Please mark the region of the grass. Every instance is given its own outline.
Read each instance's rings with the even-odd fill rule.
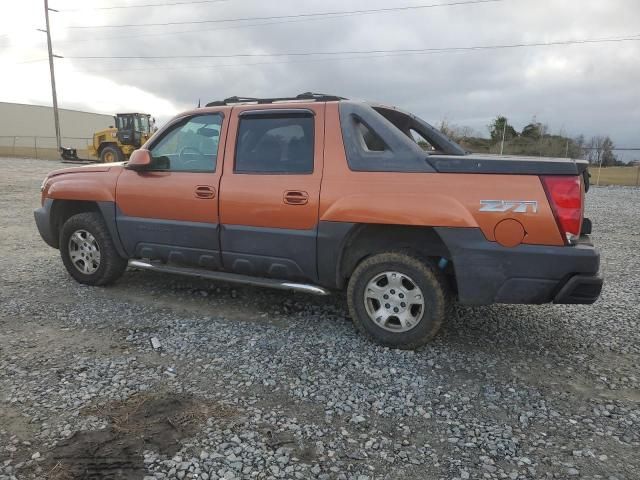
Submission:
[[[612,185],[635,186],[640,186],[640,167],[603,167],[601,170],[599,180],[599,185]],[[596,185],[598,181],[599,170],[597,166],[590,166],[591,180],[591,185]]]

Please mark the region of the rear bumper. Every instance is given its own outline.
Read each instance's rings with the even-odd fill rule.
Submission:
[[[450,251],[455,270],[459,301],[464,304],[477,305],[498,303],[517,304],[569,303],[586,304],[594,303],[600,295],[604,278],[599,274],[600,254],[584,236],[576,246],[552,246],[522,245],[512,248],[507,248],[486,240],[478,229],[450,228],[438,228],[438,232]]]
[[[58,248],[58,243],[53,233],[51,226],[51,209],[53,202],[51,199],[45,199],[44,205],[41,207],[34,210],[35,221],[39,232],[44,241],[53,248]]]
[[[603,279],[602,275],[598,274],[593,276],[587,275],[575,275],[569,278],[565,284],[559,290],[554,299],[554,303],[563,304],[593,304],[599,298],[603,284]]]

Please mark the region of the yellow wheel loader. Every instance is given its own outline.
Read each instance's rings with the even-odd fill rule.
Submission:
[[[92,144],[88,146],[89,153],[92,158],[88,159],[79,159],[76,148],[61,148],[61,155],[63,160],[72,161],[96,161],[104,163],[120,162],[128,159],[133,151],[139,148],[148,140],[155,130],[153,125],[154,121],[149,114],[135,113],[119,113],[114,116],[115,126],[94,133]]]

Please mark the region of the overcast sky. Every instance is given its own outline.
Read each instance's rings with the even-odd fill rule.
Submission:
[[[108,25],[214,20],[448,3],[452,0],[233,0],[160,7],[68,11],[79,8],[184,2],[188,0],[50,0],[50,6],[61,11],[51,14],[54,52],[68,58],[56,60],[59,105],[63,107],[112,114],[119,111],[145,111],[162,121],[196,104],[235,95],[254,96],[287,96],[311,90],[391,104],[413,112],[437,126],[443,118],[456,125],[469,126],[486,137],[488,123],[498,114],[506,115],[518,130],[534,118],[549,125],[551,131],[573,135],[609,134],[618,146],[640,147],[640,41],[388,56],[340,55],[127,60],[107,59],[70,59],[78,56],[213,55],[264,54],[440,48],[545,42],[612,37],[640,37],[640,0],[504,0],[498,2],[335,17],[191,24],[127,28],[72,28]],[[42,0],[20,0],[0,16],[0,101],[51,104],[48,64],[45,35],[34,30],[44,25]]]

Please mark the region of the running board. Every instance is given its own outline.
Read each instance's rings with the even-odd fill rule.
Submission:
[[[291,282],[287,281],[267,278],[254,277],[245,275],[194,268],[172,266],[164,264],[157,264],[142,260],[129,260],[128,264],[130,267],[164,273],[183,275],[221,281],[284,290],[296,291],[324,296],[331,294],[328,290],[315,285]]]

